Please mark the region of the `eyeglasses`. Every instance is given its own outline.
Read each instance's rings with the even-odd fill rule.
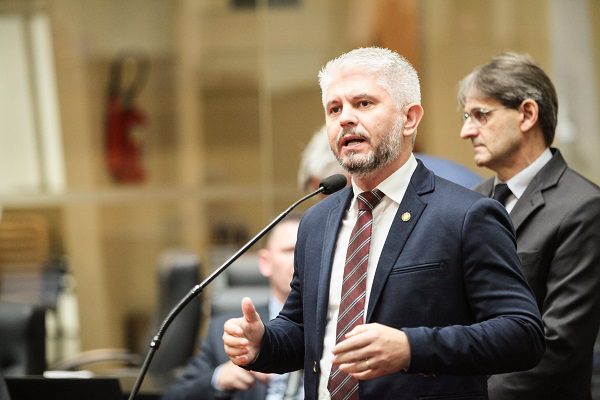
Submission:
[[[464,112],[462,116],[463,125],[467,119],[471,118],[471,120],[475,125],[479,127],[485,125],[488,121],[488,114],[489,114],[502,108],[487,110],[484,108],[476,108],[469,112]]]

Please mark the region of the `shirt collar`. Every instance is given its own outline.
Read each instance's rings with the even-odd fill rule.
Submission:
[[[514,196],[518,199],[523,195],[527,187],[540,170],[544,167],[546,163],[550,161],[552,157],[552,151],[547,147],[538,158],[534,162],[511,178],[506,183]],[[501,183],[496,176],[494,184]]]
[[[269,298],[268,307],[269,315],[269,319],[274,319],[279,313],[283,307],[283,304],[277,300],[274,296],[270,296]]]
[[[418,163],[412,153],[408,160],[397,170],[378,185],[377,188],[383,192],[386,197],[398,204],[400,203],[405,193],[413,173],[416,170]],[[352,185],[355,199],[356,196],[364,191],[352,179]]]

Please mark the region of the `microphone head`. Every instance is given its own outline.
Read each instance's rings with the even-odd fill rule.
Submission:
[[[323,188],[322,193],[328,195],[333,193],[343,188],[347,185],[347,179],[345,175],[339,174],[335,174],[323,179],[320,183],[319,188]]]

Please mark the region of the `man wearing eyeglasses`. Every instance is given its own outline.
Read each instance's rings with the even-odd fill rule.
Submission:
[[[533,291],[544,321],[546,350],[539,364],[529,371],[490,376],[488,383],[490,400],[532,400],[539,399],[574,400],[590,398],[593,348],[600,324],[600,193],[599,187],[568,167],[559,150],[551,147],[557,122],[558,100],[553,84],[544,72],[529,56],[511,53],[506,53],[477,68],[464,78],[459,85],[458,100],[464,110],[461,138],[472,141],[475,164],[495,171],[496,176],[475,187],[476,191],[495,198],[506,206],[517,234],[517,247],[524,272]]]

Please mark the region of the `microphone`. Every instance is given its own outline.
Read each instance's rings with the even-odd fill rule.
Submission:
[[[272,221],[256,235],[244,245],[233,255],[203,281],[195,286],[176,304],[163,321],[157,332],[151,341],[148,351],[129,396],[128,400],[134,400],[140,388],[154,354],[159,347],[165,333],[170,324],[186,305],[194,298],[201,293],[203,289],[268,232],[279,222],[297,206],[313,196],[321,193],[329,195],[345,187],[347,183],[347,179],[344,175],[336,174],[328,177],[322,180],[317,190],[303,197],[294,203]]]
[[[323,188],[322,193],[328,195],[333,193],[345,187],[347,183],[347,179],[344,175],[340,174],[336,174],[328,177],[324,179],[320,182],[319,189]]]

